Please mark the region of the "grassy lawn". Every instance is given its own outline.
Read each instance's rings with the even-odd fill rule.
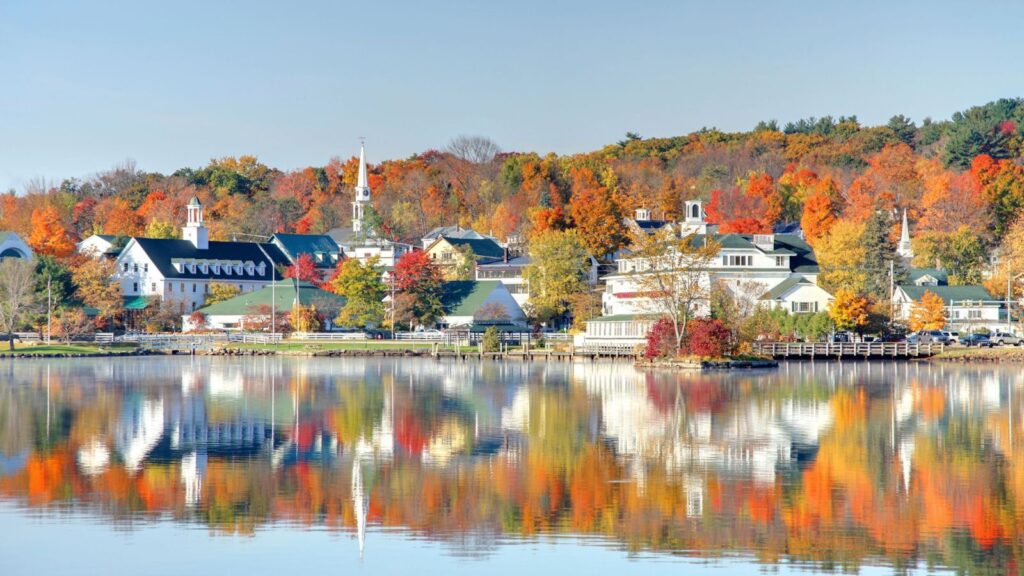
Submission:
[[[18,354],[45,356],[68,354],[106,354],[116,352],[122,352],[130,350],[135,346],[127,345],[117,345],[100,347],[92,345],[82,344],[66,344],[36,345],[16,344],[13,353]],[[8,355],[12,354],[8,347],[8,343],[0,343],[0,355]]]
[[[1019,362],[1024,362],[1024,349],[1016,347],[976,348],[959,347],[947,349],[941,354],[931,357],[935,360],[947,360],[968,361],[973,360]]]

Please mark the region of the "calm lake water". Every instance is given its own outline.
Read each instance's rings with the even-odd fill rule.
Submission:
[[[1003,574],[1019,570],[1024,552],[1024,463],[1018,468],[1024,375],[1020,369],[879,363],[789,363],[774,371],[721,374],[645,373],[623,364],[461,363],[420,359],[111,359],[0,362],[0,570],[1,574],[288,574],[311,570],[335,574],[505,574],[849,572],[869,573],[954,571]]]

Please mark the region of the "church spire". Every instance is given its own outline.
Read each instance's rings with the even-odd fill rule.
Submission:
[[[897,250],[897,253],[902,257],[908,260],[912,259],[914,255],[913,253],[909,230],[909,228],[906,209],[904,209],[902,216],[901,235]]]
[[[367,169],[365,159],[365,155],[364,146],[361,144],[357,185],[356,186],[357,190],[362,189],[369,189],[367,181]]]
[[[370,202],[370,189],[368,185],[367,168],[365,158],[364,146],[361,144],[357,183],[354,189],[355,197],[352,205],[353,209],[352,214],[352,229],[356,232],[362,232],[366,205]]]

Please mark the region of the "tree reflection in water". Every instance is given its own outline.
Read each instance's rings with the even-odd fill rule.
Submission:
[[[428,361],[427,360],[135,359],[124,361],[33,361],[4,364],[0,392],[0,499],[37,510],[86,510],[114,524],[142,520],[199,523],[221,531],[247,534],[278,522],[356,532],[362,552],[367,529],[386,527],[449,543],[462,554],[486,554],[500,544],[543,534],[596,535],[632,550],[702,556],[753,555],[761,562],[801,561],[822,568],[882,563],[906,568],[928,562],[968,570],[1009,570],[1018,564],[1024,469],[1016,467],[1021,375],[1018,370],[881,363],[783,365],[777,372],[717,374],[644,373],[621,364],[449,363]]]

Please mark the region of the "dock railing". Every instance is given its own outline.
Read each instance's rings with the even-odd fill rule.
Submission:
[[[877,358],[927,357],[942,353],[945,347],[942,343],[873,342],[843,343],[801,343],[771,342],[754,344],[754,348],[757,353],[778,358],[794,357]]]

